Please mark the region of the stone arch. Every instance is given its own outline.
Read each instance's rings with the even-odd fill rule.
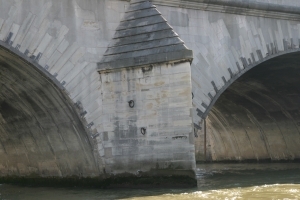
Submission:
[[[43,176],[51,176],[64,177],[73,175],[82,177],[99,175],[99,167],[102,167],[94,155],[93,148],[93,142],[87,133],[87,129],[84,126],[74,105],[65,92],[63,86],[50,74],[33,59],[30,58],[12,48],[6,43],[0,42],[0,74],[1,78],[0,105],[1,164],[1,176],[17,175],[20,176],[30,176],[34,175]]]
[[[225,84],[223,86],[221,89],[214,88],[216,92],[215,96],[212,99],[212,100],[208,106],[205,105],[206,109],[202,116],[203,119],[207,117],[208,114],[216,102],[225,90],[232,85],[235,81],[246,73],[250,70],[265,62],[266,62],[274,58],[275,58],[292,53],[296,53],[300,51],[297,47],[297,49],[290,48],[285,51],[279,52],[278,51],[273,53],[270,55],[268,55],[257,62],[254,62],[248,65],[247,62],[244,61],[245,58],[241,58],[241,60],[244,64],[244,68],[242,70],[239,66],[238,68],[240,69],[238,73],[236,74],[232,74],[232,73],[228,68],[230,75],[230,79],[227,81],[223,79]],[[213,85],[214,85],[213,81],[212,84]]]
[[[298,78],[299,72],[298,60],[299,54],[299,49],[287,49],[289,50],[268,56],[260,62],[246,68],[219,91],[208,110],[206,118],[207,132],[209,135],[208,159],[217,160],[252,160],[256,161],[265,160],[297,160],[300,156],[298,149],[300,143],[299,118],[299,82]]]

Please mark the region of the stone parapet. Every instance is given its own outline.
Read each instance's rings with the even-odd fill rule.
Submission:
[[[219,12],[235,14],[241,15],[258,16],[270,18],[284,19],[291,20],[300,20],[300,6],[299,2],[295,1],[290,1],[282,3],[272,3],[261,0],[262,1],[247,0],[249,1],[237,0],[229,0],[225,1],[221,0],[197,0],[199,1],[193,0],[152,0],[153,4],[157,5],[161,5],[182,8],[192,9],[196,9],[215,12]]]

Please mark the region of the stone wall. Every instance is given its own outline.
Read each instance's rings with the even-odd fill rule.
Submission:
[[[6,53],[1,54],[2,58],[1,69],[6,69],[2,66],[11,66],[11,77],[17,78],[20,73],[13,74],[15,68],[21,67],[25,72],[19,78],[18,84],[11,89],[15,96],[12,101],[5,93],[6,89],[0,91],[2,96],[1,101],[15,102],[13,107],[17,107],[18,113],[25,113],[24,117],[15,123],[11,119],[19,119],[18,115],[12,112],[2,120],[5,125],[0,125],[5,130],[0,131],[1,141],[5,147],[7,141],[11,147],[8,154],[13,156],[3,156],[1,167],[2,175],[28,175],[32,173],[42,176],[98,176],[103,173],[104,161],[99,155],[97,141],[92,138],[99,132],[95,127],[96,121],[102,114],[102,101],[96,98],[102,95],[98,89],[101,85],[96,67],[107,47],[129,3],[124,1],[74,1],[44,0],[38,1],[32,0],[10,1],[2,0],[0,4],[0,34],[1,46],[15,56],[7,57]],[[36,113],[34,109],[28,110],[29,101],[35,109],[40,108],[40,112]],[[31,72],[40,73],[40,77],[28,77]],[[26,145],[21,139],[10,134],[23,135]],[[9,80],[1,77],[2,84],[10,84]],[[21,155],[13,151],[14,147],[21,150]],[[28,99],[24,99],[25,93],[29,94]],[[9,63],[15,58],[18,62]],[[28,85],[22,82],[28,80]],[[9,77],[9,73],[3,73]],[[27,160],[24,154],[28,155]],[[29,150],[24,150],[26,146]]]
[[[99,137],[103,139],[103,147],[100,152],[105,158],[107,172],[116,173],[127,172],[136,173],[139,171],[148,171],[152,169],[185,170],[191,170],[195,169],[194,148],[194,141],[192,121],[190,111],[192,106],[191,89],[191,74],[189,62],[179,63],[154,65],[135,68],[126,68],[110,71],[101,71],[100,74],[102,101],[102,122],[98,128],[103,130]],[[128,101],[134,101],[130,108]],[[144,135],[141,129],[145,128]]]

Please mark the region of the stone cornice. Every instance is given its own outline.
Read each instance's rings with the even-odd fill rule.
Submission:
[[[253,0],[151,0],[154,5],[160,5],[176,7],[192,9],[196,9],[215,12],[220,12],[233,14],[254,16],[272,18],[280,19],[293,20],[300,21],[300,7],[294,6],[278,5],[280,4],[257,2]]]

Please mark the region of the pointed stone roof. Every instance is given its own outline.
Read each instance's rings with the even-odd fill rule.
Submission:
[[[98,71],[104,70],[138,66],[165,62],[186,60],[191,62],[193,58],[192,50],[189,50],[184,44],[184,43],[174,31],[172,27],[168,24],[166,20],[150,1],[142,0],[131,1],[130,8],[126,11],[124,18],[120,23],[111,42],[100,63],[98,63]]]

